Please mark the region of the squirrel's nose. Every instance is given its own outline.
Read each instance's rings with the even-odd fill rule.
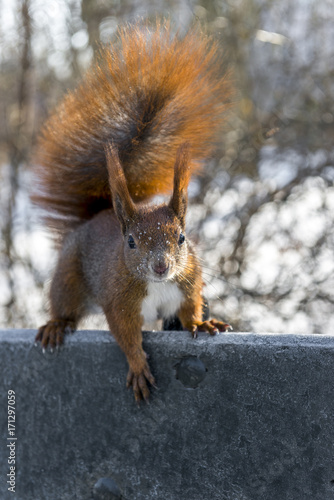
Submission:
[[[159,263],[153,266],[153,268],[154,272],[158,275],[160,276],[165,275],[169,268],[169,265],[164,263]]]

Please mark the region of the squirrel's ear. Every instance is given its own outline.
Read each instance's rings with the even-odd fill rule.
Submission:
[[[174,170],[174,187],[172,196],[169,205],[180,221],[182,228],[185,229],[185,218],[187,207],[188,196],[187,195],[187,189],[191,175],[190,160],[190,149],[188,143],[184,143],[178,150]]]
[[[114,146],[108,143],[105,148],[110,189],[112,198],[113,207],[122,229],[123,235],[125,232],[128,224],[134,217],[136,210],[135,204],[133,202],[129,193],[123,169],[120,162],[117,150]]]

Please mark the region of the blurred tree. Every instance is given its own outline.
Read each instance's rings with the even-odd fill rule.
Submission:
[[[2,95],[2,107],[5,115],[1,117],[2,127],[1,143],[7,143],[8,178],[9,182],[3,201],[1,224],[2,247],[1,251],[3,259],[2,269],[7,285],[7,299],[5,304],[6,320],[10,325],[18,318],[24,318],[25,312],[17,302],[14,265],[20,260],[15,250],[14,243],[15,216],[17,207],[16,203],[19,186],[19,171],[23,162],[27,157],[31,141],[31,130],[32,118],[30,101],[31,95],[31,19],[29,11],[30,0],[24,0],[18,4],[18,45],[16,50],[12,52],[12,58],[6,61],[6,71],[1,80],[1,86],[5,86],[5,91]],[[30,266],[28,262],[22,262],[29,270]]]
[[[199,1],[172,0],[120,1],[62,0],[55,2],[35,0],[16,0],[10,3],[0,0],[0,170],[1,250],[0,319],[7,326],[37,326],[43,316],[41,286],[52,266],[50,262],[54,257],[27,207],[27,187],[30,177],[26,167],[33,151],[36,134],[47,114],[65,91],[78,83],[100,42],[105,43],[112,39],[119,22],[130,21],[138,16],[169,15],[174,23],[183,30],[196,19],[219,39],[227,61],[231,63],[236,84],[235,106],[226,119],[226,128],[217,157],[207,162],[204,173],[191,185],[191,209],[189,213],[189,229],[202,248],[204,276],[208,282],[207,291],[213,310],[241,329],[327,332],[332,325],[334,245],[332,213],[334,206],[333,177],[334,73],[334,13],[330,0],[310,1],[231,0]]]

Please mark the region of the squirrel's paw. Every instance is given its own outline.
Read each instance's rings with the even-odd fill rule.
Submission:
[[[138,405],[143,398],[147,403],[149,398],[150,392],[147,385],[147,381],[154,387],[156,387],[155,380],[149,369],[147,364],[139,374],[135,374],[131,368],[129,370],[126,383],[127,388],[132,386],[136,402]]]
[[[203,322],[195,321],[191,326],[190,330],[193,337],[197,339],[198,331],[202,331],[207,332],[211,335],[215,335],[219,332],[227,332],[233,330],[232,326],[224,322],[219,321],[215,319],[211,319]]]
[[[44,351],[49,345],[51,349],[59,346],[63,343],[64,335],[68,333],[72,333],[75,329],[75,325],[73,321],[65,320],[49,320],[46,324],[39,328],[38,332],[35,338],[35,342],[40,342]]]

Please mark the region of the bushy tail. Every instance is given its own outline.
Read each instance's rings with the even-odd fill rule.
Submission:
[[[97,61],[77,90],[68,94],[47,122],[39,142],[36,171],[37,187],[32,197],[33,201],[48,211],[47,224],[62,233],[92,217],[101,210],[111,206],[104,147],[107,142],[112,142],[118,149],[131,195],[135,201],[147,199],[156,194],[163,194],[171,190],[173,185],[173,167],[178,147],[186,141],[190,144],[194,170],[198,169],[198,161],[209,156],[218,137],[231,93],[231,81],[222,70],[223,64],[221,50],[216,42],[192,29],[183,38],[173,35],[169,24],[158,24],[153,28],[137,24],[119,29],[116,43],[101,50]]]

